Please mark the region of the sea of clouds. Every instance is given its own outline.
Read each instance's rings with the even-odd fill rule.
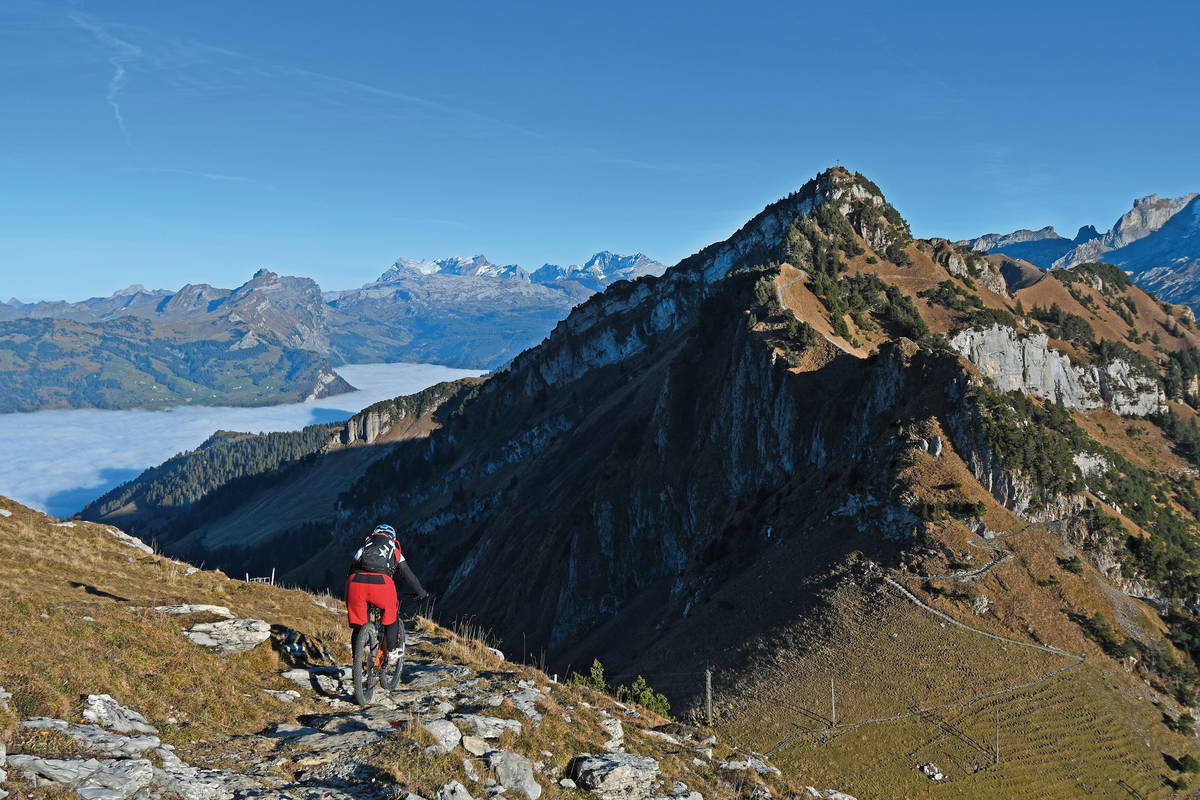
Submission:
[[[295,430],[311,424],[344,420],[373,402],[419,391],[441,381],[480,375],[483,371],[458,369],[435,365],[398,363],[342,366],[336,371],[359,391],[308,402],[258,408],[180,406],[157,410],[116,410],[76,409],[0,415],[0,495],[61,518],[75,513],[102,494],[176,454],[196,447],[217,430],[260,432]]]

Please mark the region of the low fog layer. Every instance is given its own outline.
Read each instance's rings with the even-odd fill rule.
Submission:
[[[343,420],[374,402],[417,391],[441,381],[479,375],[483,372],[422,364],[375,364],[341,366],[336,371],[359,391],[309,402],[259,408],[181,406],[160,410],[59,410],[0,415],[0,494],[58,517],[71,515],[101,494],[180,452],[194,448],[217,430],[266,432],[298,429],[310,424]]]

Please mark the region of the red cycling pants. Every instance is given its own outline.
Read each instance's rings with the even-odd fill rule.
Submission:
[[[386,574],[362,572],[355,572],[348,577],[345,596],[350,625],[355,627],[368,624],[368,604],[379,608],[383,611],[382,622],[386,627],[396,622],[398,613],[398,598],[392,577]]]

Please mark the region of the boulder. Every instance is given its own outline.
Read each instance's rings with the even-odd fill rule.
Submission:
[[[568,767],[568,775],[578,786],[597,793],[602,800],[641,800],[650,796],[659,771],[659,764],[654,758],[626,753],[593,755],[586,753],[573,759]]]
[[[423,725],[436,740],[438,749],[441,754],[449,753],[457,746],[462,738],[462,734],[454,724],[444,719],[435,719],[423,723]]]
[[[131,733],[156,734],[157,730],[140,714],[120,704],[107,694],[88,695],[82,715],[86,720],[118,733]]]
[[[271,637],[271,626],[263,620],[253,619],[231,619],[210,623],[201,623],[184,632],[185,636],[198,645],[214,648],[219,653],[223,655],[250,650]]]
[[[451,717],[452,721],[465,732],[469,731],[472,735],[485,739],[492,739],[497,738],[507,730],[520,735],[523,727],[519,721],[483,715],[469,714],[462,714]]]
[[[530,800],[538,800],[542,792],[542,788],[534,776],[531,762],[525,757],[513,752],[501,750],[494,750],[485,754],[484,759],[499,784],[504,787],[522,793]]]

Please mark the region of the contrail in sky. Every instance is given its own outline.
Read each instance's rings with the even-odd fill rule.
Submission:
[[[117,124],[128,143],[132,144],[119,101],[120,92],[128,82],[128,74],[125,65],[141,57],[142,53],[141,48],[114,35],[87,17],[77,14],[72,14],[68,17],[75,23],[93,35],[99,42],[112,51],[109,59],[114,68],[114,73],[108,84],[106,95],[106,100],[112,108]]]

